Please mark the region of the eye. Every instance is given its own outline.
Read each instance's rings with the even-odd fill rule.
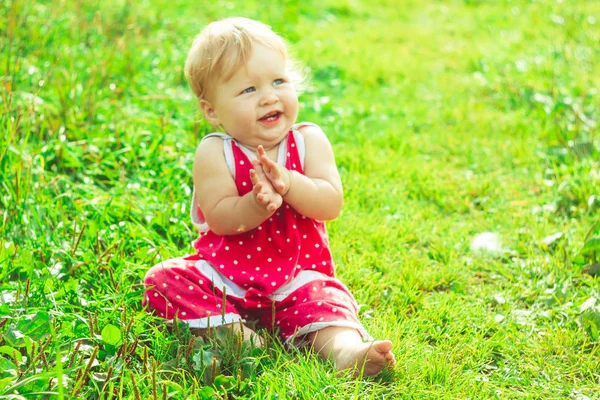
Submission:
[[[274,85],[280,85],[286,82],[285,81],[285,80],[281,78],[277,79],[276,78],[273,82]]]
[[[255,91],[256,90],[255,87],[251,86],[253,87],[249,87],[241,91],[240,94],[250,93]]]

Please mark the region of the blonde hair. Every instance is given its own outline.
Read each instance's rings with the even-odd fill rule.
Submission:
[[[292,82],[300,84],[303,79],[297,69],[296,64],[293,60],[289,60],[286,43],[282,38],[272,31],[270,27],[260,22],[241,17],[233,17],[213,22],[206,26],[195,38],[188,54],[184,69],[185,76],[191,89],[199,100],[205,99],[211,88],[218,80],[225,81],[230,79],[238,69],[247,63],[252,53],[253,45],[257,43],[281,53],[291,67],[290,73]]]

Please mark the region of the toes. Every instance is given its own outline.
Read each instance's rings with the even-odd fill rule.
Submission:
[[[392,342],[388,340],[382,340],[369,343],[365,343],[359,348],[349,350],[355,350],[348,353],[341,359],[336,360],[336,366],[340,371],[351,369],[356,377],[359,374],[366,376],[378,375],[386,366],[393,367],[396,363],[394,355],[391,350],[392,348]]]
[[[392,342],[388,340],[385,340],[381,341],[377,341],[373,342],[372,346],[377,352],[385,354],[391,352],[392,346]]]

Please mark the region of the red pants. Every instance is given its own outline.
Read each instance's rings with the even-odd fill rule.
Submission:
[[[364,339],[371,339],[357,318],[358,306],[348,289],[337,279],[315,271],[303,270],[290,282],[268,295],[264,295],[252,288],[248,290],[242,289],[196,255],[173,259],[157,264],[148,271],[144,280],[147,290],[143,302],[158,315],[168,320],[172,320],[175,316],[193,328],[215,327],[240,321],[256,321],[259,327],[271,330],[278,330],[284,339],[289,342],[296,338],[330,326],[349,327],[357,329]]]

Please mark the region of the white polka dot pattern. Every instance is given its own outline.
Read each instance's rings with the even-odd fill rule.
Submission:
[[[229,236],[219,236],[210,231],[202,235],[194,244],[199,256],[218,266],[220,271],[241,287],[249,287],[268,295],[291,280],[304,268],[321,272],[332,277],[334,273],[330,250],[326,244],[326,230],[324,224],[300,215],[286,203],[256,229]],[[236,142],[230,142],[235,168],[236,187],[241,197],[252,190],[248,172],[253,168],[252,163]],[[290,132],[287,142],[287,148],[281,150],[286,156],[286,168],[303,174],[295,136]],[[307,261],[304,266],[298,265],[300,259]],[[266,269],[259,274],[254,272],[260,271],[258,267]]]
[[[313,322],[342,321],[357,324],[355,301],[344,286],[334,279],[334,269],[324,224],[298,214],[289,204],[285,205],[255,229],[229,236],[219,236],[210,231],[202,234],[194,244],[198,254],[184,259],[170,260],[178,266],[165,266],[168,262],[161,263],[162,269],[157,266],[147,274],[145,282],[148,288],[144,301],[160,315],[168,319],[176,317],[201,325],[203,319],[213,316],[211,320],[218,321],[217,316],[221,314],[257,319],[266,327],[278,325],[284,338],[291,337],[295,329],[306,326]],[[252,164],[246,155],[236,143],[230,142],[234,161],[236,185],[239,195],[243,196],[253,189],[249,175]],[[202,275],[194,265],[196,260],[207,260],[215,267],[215,271],[246,294],[237,298],[227,291],[227,300],[223,302],[223,295],[210,277]],[[281,300],[270,300],[269,296],[285,285],[289,284],[303,269],[329,277],[327,281],[314,281],[295,290],[294,295]],[[295,141],[294,135],[289,133],[286,151],[286,168],[302,173],[302,164]],[[270,321],[273,309],[276,321]]]

